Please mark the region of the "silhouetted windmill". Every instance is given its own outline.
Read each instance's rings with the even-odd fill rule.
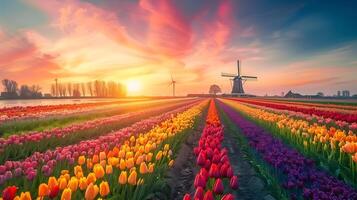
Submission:
[[[173,78],[172,73],[171,75],[171,81],[169,85],[170,87],[172,84],[173,93],[173,97],[175,97],[175,86],[176,82]]]
[[[233,80],[232,94],[244,94],[243,84],[248,80],[257,80],[257,77],[255,76],[243,76],[241,75],[240,62],[241,61],[237,60],[237,65],[238,73],[236,76],[235,74],[223,73],[220,75],[223,77],[232,77],[234,78],[229,80]]]

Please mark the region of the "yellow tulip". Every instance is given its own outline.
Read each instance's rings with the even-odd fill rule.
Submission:
[[[79,165],[78,165],[74,167],[74,173],[76,176],[79,172],[83,172],[82,167]]]
[[[95,183],[97,179],[96,180],[96,175],[93,173],[89,173],[87,177],[87,184],[89,185],[91,183]]]
[[[22,192],[21,193],[19,199],[20,200],[32,200],[30,193],[31,192],[24,192],[26,193]]]
[[[49,188],[47,184],[43,183],[42,182],[39,186],[38,192],[38,196],[41,197],[47,196],[49,192]]]
[[[66,173],[68,174],[61,175],[67,180],[67,183],[70,179],[70,174]]]
[[[58,186],[58,182],[56,178],[52,176],[52,177],[49,178],[48,183],[48,187],[50,190],[56,186]]]
[[[97,195],[99,191],[99,189],[97,185],[93,185],[93,183],[90,183],[87,188],[85,194],[85,199],[88,200],[94,200]]]
[[[153,152],[152,154],[151,152],[147,154],[146,157],[146,162],[150,162],[152,160]]]
[[[164,146],[164,150],[167,151],[171,148],[170,147],[169,144],[165,144]]]
[[[127,159],[126,162],[126,167],[129,169],[133,167],[134,165],[134,158],[130,157],[132,158]]]
[[[145,148],[145,153],[149,153],[151,151],[152,147],[152,145],[148,143],[146,144],[144,150]]]
[[[75,192],[78,188],[78,179],[76,177],[72,177],[68,183],[68,187],[70,188],[72,192]]]
[[[59,188],[60,190],[64,190],[67,186],[67,179],[63,177],[59,179]]]
[[[170,160],[170,162],[168,164],[169,167],[172,167],[174,163],[174,160]]]
[[[83,172],[78,172],[75,176],[79,179],[83,177],[83,175],[84,177]]]
[[[114,157],[110,157],[112,158],[108,159],[108,164],[109,164],[115,167],[119,164],[119,158]]]
[[[126,163],[124,159],[121,159],[119,165],[120,170],[125,170],[126,168]]]
[[[124,157],[127,159],[135,157],[134,156],[133,152],[129,151],[130,152],[126,152],[126,156]]]
[[[95,174],[97,179],[98,178],[102,178],[105,174],[105,172],[103,166],[99,164],[96,164],[94,167],[93,171]]]
[[[83,177],[79,179],[79,187],[81,190],[85,190],[87,187],[88,186],[86,177]]]
[[[99,159],[101,160],[105,160],[106,158],[106,153],[102,151],[102,152],[99,153]]]
[[[135,137],[133,136],[130,137],[130,142],[134,143],[135,141]]]
[[[85,164],[86,160],[85,156],[79,156],[78,159],[78,164],[81,165]]]
[[[136,185],[137,177],[137,172],[136,171],[132,171],[129,176],[128,179],[128,183],[131,185]]]
[[[149,166],[148,171],[149,173],[153,173],[154,169],[154,164],[150,163]]]
[[[120,150],[118,154],[119,159],[120,158],[124,158],[126,154],[124,150]]]
[[[156,160],[161,160],[162,156],[162,151],[161,150],[157,153],[156,158]]]
[[[71,189],[67,188],[65,189],[63,190],[65,191],[63,191],[61,196],[61,200],[71,200],[71,193],[72,195]]]
[[[119,183],[123,185],[127,183],[127,172],[125,171],[121,171],[118,181]]]
[[[100,183],[99,190],[100,195],[103,197],[107,196],[110,192],[110,190],[108,182],[104,181]]]
[[[139,173],[140,172],[142,174],[146,174],[148,172],[148,168],[145,162],[142,162],[140,165]]]
[[[61,170],[61,174],[64,175],[69,173],[69,170]]]

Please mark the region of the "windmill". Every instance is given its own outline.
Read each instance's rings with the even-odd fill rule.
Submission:
[[[223,73],[220,75],[223,77],[229,77],[234,79],[230,79],[231,82],[231,80],[233,81],[232,94],[244,94],[243,84],[248,80],[257,80],[257,77],[255,76],[245,76],[241,75],[240,61],[238,59],[237,61],[237,65],[238,73],[236,76],[235,74]]]
[[[173,78],[172,73],[171,75],[171,81],[169,85],[170,87],[172,84],[173,93],[173,97],[175,97],[175,86],[176,82]]]

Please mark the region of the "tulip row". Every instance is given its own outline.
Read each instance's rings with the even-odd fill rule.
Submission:
[[[3,198],[12,199],[16,198],[23,199],[26,197],[31,199],[31,194],[42,199],[47,197],[52,198],[59,196],[64,200],[73,199],[83,199],[90,200],[95,199],[99,194],[102,198],[125,199],[141,199],[145,193],[145,187],[152,187],[160,174],[155,174],[155,171],[164,168],[170,167],[174,164],[173,155],[173,149],[167,142],[175,143],[175,137],[186,130],[193,127],[195,118],[201,113],[206,103],[202,103],[188,110],[178,114],[177,116],[169,119],[156,126],[145,134],[133,135],[128,139],[124,141],[122,145],[117,145],[109,150],[102,151],[93,155],[86,155],[78,156],[77,163],[72,170],[68,170],[58,167],[55,169],[60,171],[57,178],[53,176],[46,181],[41,180],[36,190],[27,188],[20,188],[23,190],[31,190],[26,192],[22,192],[17,198],[16,196],[18,188],[11,186],[6,188],[3,192]]]
[[[293,111],[287,110],[283,110],[252,104],[240,102],[242,104],[252,107],[257,108],[278,114],[284,114],[291,118],[300,119],[306,120],[307,121],[312,124],[317,123],[320,125],[324,125],[328,127],[328,128],[333,127],[343,129],[347,131],[351,130],[352,131],[357,131],[357,123],[349,123],[342,121],[336,121],[332,119],[329,118],[325,119],[324,117],[320,116],[311,115]]]
[[[272,134],[243,117],[234,110],[228,100],[223,102],[225,103],[220,102],[220,105],[223,110],[230,118],[241,130],[242,134],[248,139],[251,147],[272,167],[276,169],[277,175],[276,175],[281,181],[285,189],[289,191],[292,199],[299,199],[303,197],[305,199],[357,199],[357,192],[352,188],[343,182],[334,177],[329,175],[315,165],[313,160],[306,158],[297,151],[286,145],[279,139],[273,137]]]
[[[221,143],[224,137],[223,131],[223,127],[218,116],[218,115],[214,101],[211,100],[206,121],[206,124],[200,139],[198,143],[198,147],[194,147],[194,152],[197,157],[197,164],[200,168],[199,173],[195,176],[194,185],[196,190],[193,199],[198,200],[212,200],[218,198],[224,200],[233,200],[234,196],[229,193],[231,188],[234,190],[238,189],[238,178],[233,174],[233,170],[228,158],[227,149],[221,147]],[[187,200],[191,199],[191,195],[186,194],[183,199]],[[228,182],[230,186],[230,189],[224,187],[224,182]]]
[[[66,127],[53,129],[40,132],[32,132],[25,134],[17,135],[13,135],[5,139],[0,137],[0,152],[2,152],[2,156],[0,158],[0,164],[7,160],[23,159],[36,151],[40,152],[48,149],[48,147],[54,148],[64,143],[67,144],[78,142],[80,140],[94,138],[112,131],[123,127],[123,125],[136,121],[141,118],[165,112],[169,110],[177,108],[183,105],[193,105],[198,101],[188,101],[190,102],[181,103],[177,103],[165,105],[160,105],[157,107],[144,109],[144,110],[111,116],[73,124]]]
[[[344,121],[350,123],[357,123],[357,115],[355,112],[351,113],[347,113],[339,112],[328,110],[321,110],[314,108],[307,108],[300,106],[293,106],[282,104],[270,103],[261,101],[257,101],[242,99],[231,99],[240,102],[248,103],[267,107],[279,109],[283,110],[287,110],[304,113],[306,114],[313,115],[321,116],[327,119],[328,118],[333,119],[337,121]]]
[[[334,104],[331,102],[320,103],[316,103],[312,101],[308,102],[304,101],[289,101],[269,99],[268,101],[272,102],[288,104],[295,105],[299,105],[313,107],[317,107],[331,109],[339,109],[342,111],[357,111],[357,107],[356,106],[348,105],[342,105]]]
[[[6,161],[4,165],[0,165],[0,185],[6,183],[4,182],[13,181],[10,183],[19,184],[15,181],[21,176],[25,176],[28,182],[36,180],[40,177],[46,176],[50,176],[58,165],[62,165],[65,163],[73,164],[78,157],[82,155],[92,156],[99,153],[101,151],[106,151],[113,147],[121,144],[124,140],[132,135],[135,135],[141,132],[148,130],[159,123],[163,121],[171,118],[178,113],[182,112],[192,107],[194,105],[187,105],[161,115],[137,122],[131,126],[99,137],[100,138],[89,140],[84,140],[77,144],[70,145],[63,147],[58,147],[54,150],[48,150],[42,154],[37,152],[23,160],[19,161]],[[198,104],[201,105],[205,103],[203,102]]]
[[[305,155],[324,165],[329,170],[334,174],[338,171],[337,176],[341,176],[346,181],[354,185],[357,185],[356,176],[357,178],[357,135],[352,132],[347,133],[341,130],[333,128],[328,129],[324,126],[314,124],[310,124],[306,121],[302,120],[296,120],[285,115],[281,114],[271,113],[264,110],[254,108],[228,100],[223,100],[225,103],[246,114],[251,118],[265,123],[266,127],[272,131],[276,136],[281,138],[298,149]]]

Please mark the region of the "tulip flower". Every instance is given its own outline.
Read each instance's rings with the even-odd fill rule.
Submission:
[[[168,164],[169,167],[172,167],[174,164],[174,160],[170,160],[170,162]]]
[[[217,165],[213,163],[210,168],[209,171],[209,176],[212,178],[218,178],[220,177],[220,173],[218,169],[218,166]]]
[[[183,198],[183,200],[191,200],[191,198],[189,194],[185,194]]]
[[[203,198],[203,200],[214,200],[213,195],[211,190],[208,190],[205,194]]]
[[[99,193],[99,189],[97,185],[93,185],[93,183],[90,183],[87,188],[85,194],[85,199],[88,200],[94,200],[98,194]]]
[[[113,172],[113,170],[112,165],[106,165],[106,171],[105,169],[106,173],[107,174],[112,174]]]
[[[125,171],[121,171],[120,175],[118,179],[118,182],[123,185],[127,183],[127,172]]]
[[[81,165],[85,164],[86,163],[86,159],[85,156],[79,156],[78,159],[78,164]]]
[[[79,186],[80,190],[85,190],[87,187],[88,186],[87,182],[87,178],[85,177],[83,177],[79,179]]]
[[[47,196],[49,192],[49,188],[47,184],[43,183],[42,182],[39,186],[38,191],[38,196],[41,197]]]
[[[59,186],[60,190],[64,190],[67,186],[67,179],[63,177],[59,179]]]
[[[107,196],[110,192],[110,190],[108,182],[104,181],[100,183],[99,190],[100,195],[103,197]]]
[[[227,194],[225,195],[220,199],[223,200],[234,200],[234,196],[231,194]]]
[[[72,193],[70,188],[65,188],[67,189],[64,189],[61,196],[61,200],[71,200],[71,197]]]
[[[95,183],[97,179],[96,180],[96,175],[93,173],[89,173],[87,177],[87,184],[89,185],[91,183]]]
[[[126,168],[128,169],[132,169],[130,168],[134,167],[134,159],[132,156],[130,159],[129,157],[126,161]]]
[[[201,199],[199,200],[203,199],[204,193],[204,189],[201,187],[197,187],[194,195],[194,199]]]
[[[137,177],[137,173],[135,170],[131,172],[128,178],[128,183],[131,185],[136,185]]]
[[[99,164],[96,164],[93,169],[94,175],[95,173],[96,178],[100,178],[104,177],[105,173],[103,166]]]
[[[206,181],[204,177],[200,174],[197,174],[195,178],[194,183],[195,188],[200,187],[205,188],[206,186]]]
[[[49,198],[53,199],[53,198],[57,197],[57,196],[59,193],[59,186],[57,185],[53,185],[55,186],[51,186],[51,188],[49,190]]]
[[[79,165],[78,165],[74,167],[74,173],[76,176],[79,172],[83,172],[82,167]]]
[[[126,163],[124,159],[120,159],[120,161],[119,166],[120,170],[125,170],[126,168]]]
[[[15,198],[17,190],[17,187],[15,186],[11,186],[7,187],[4,191],[3,189],[2,196],[3,200],[13,200]]]
[[[236,176],[232,176],[230,180],[230,187],[235,190],[238,189],[238,177]]]
[[[142,174],[146,174],[148,172],[148,168],[145,162],[142,162],[140,165],[139,173],[140,172]]]
[[[156,160],[158,160],[156,161],[161,160],[162,156],[163,151],[162,153],[161,149],[156,155]]]
[[[76,177],[72,177],[68,183],[68,187],[70,188],[72,192],[75,192],[78,188],[78,179]]]
[[[19,199],[20,200],[32,200],[32,198],[30,192],[21,192]]]
[[[100,160],[105,160],[106,158],[106,153],[104,152],[100,152],[99,157]]]
[[[224,190],[224,187],[221,179],[219,177],[217,180],[216,178],[213,188],[213,192],[216,194],[222,194]]]
[[[56,178],[52,176],[52,177],[49,178],[48,183],[49,184],[47,184],[49,189],[52,190],[50,189],[56,186],[58,186],[58,182]]]
[[[201,150],[201,154],[200,152],[197,159],[197,165],[201,166],[202,168],[204,166],[206,162],[206,158],[203,152]]]

